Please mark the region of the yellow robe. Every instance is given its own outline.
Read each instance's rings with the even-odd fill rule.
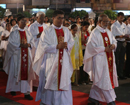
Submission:
[[[81,34],[79,35],[75,34],[77,35],[74,37],[73,36],[75,43],[72,49],[71,54],[71,59],[73,67],[74,70],[79,70],[79,69],[83,64],[83,56],[82,49],[81,38]],[[75,82],[75,71],[74,71],[72,76],[71,80],[73,81],[71,82]]]

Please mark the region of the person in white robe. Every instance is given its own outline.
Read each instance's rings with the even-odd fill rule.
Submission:
[[[33,24],[32,23],[28,29],[32,35],[33,35],[36,46],[36,48],[37,48],[39,41],[39,39],[43,31],[43,30],[47,28],[47,26],[44,22],[44,18],[45,16],[44,12],[38,12],[36,15],[37,19]],[[36,80],[33,81],[33,85],[34,87],[38,87],[39,83],[39,78],[36,74]],[[35,49],[33,50],[32,51],[33,60],[34,58],[36,49]]]
[[[2,48],[4,52],[3,53],[3,59],[5,57],[5,53],[7,48],[8,40],[10,33],[11,29],[11,25],[12,24],[8,23],[6,25],[6,30],[2,32],[1,39],[1,48]]]
[[[40,105],[73,105],[72,97],[71,82],[71,78],[73,71],[73,69],[70,56],[71,50],[74,44],[74,41],[71,33],[67,27],[62,26],[64,18],[64,12],[60,10],[56,10],[53,14],[53,24],[44,30],[41,36],[38,47],[37,46],[36,54],[34,59],[33,68],[37,75],[39,75],[39,86],[37,91],[36,100],[37,101],[41,99]]]
[[[25,25],[26,27],[26,22],[24,16],[22,16],[18,18],[18,22],[19,28],[14,31],[11,32],[8,41],[7,50],[6,52],[4,64],[3,68],[6,73],[7,75],[8,73],[8,78],[6,90],[6,93],[10,92],[12,96],[15,96],[17,91],[21,91],[19,92],[24,93],[24,98],[29,100],[33,100],[32,95],[31,97],[30,92],[32,92],[32,80],[35,79],[33,70],[32,72],[30,68],[30,67],[32,63],[32,56],[31,51],[35,45],[33,38],[30,32],[29,31],[24,29]]]
[[[117,87],[118,87],[118,82],[116,68],[115,61],[114,50],[116,49],[117,43],[114,37],[111,32],[106,28],[108,24],[108,16],[104,14],[101,14],[98,18],[98,22],[99,22],[97,26],[92,32],[86,46],[84,60],[84,71],[88,73],[90,77],[90,78],[93,82],[92,88],[91,88],[89,97],[88,101],[88,105],[100,105],[99,101],[108,103],[106,104],[108,105],[115,105],[116,93],[115,95],[114,88]]]

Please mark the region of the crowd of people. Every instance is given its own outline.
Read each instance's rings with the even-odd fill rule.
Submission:
[[[90,83],[93,84],[91,89],[90,94],[88,101],[88,105],[101,105],[99,101],[105,102],[109,105],[115,105],[115,101],[116,97],[114,90],[115,87],[118,87],[118,79],[121,80],[125,79],[130,78],[130,66],[129,64],[130,58],[129,54],[130,50],[130,16],[128,16],[126,20],[123,13],[121,12],[117,14],[117,20],[111,20],[107,15],[103,14],[99,15],[99,17],[94,19],[90,19],[86,15],[82,20],[78,15],[76,18],[72,18],[64,19],[64,12],[60,10],[55,10],[53,16],[50,20],[43,12],[39,12],[34,16],[30,17],[32,18],[27,18],[21,15],[16,16],[10,15],[3,18],[0,23],[1,24],[0,29],[0,47],[3,52],[3,57],[4,61],[3,70],[8,74],[8,78],[6,90],[6,93],[10,92],[12,96],[15,96],[17,91],[19,91],[24,94],[25,99],[33,100],[33,97],[29,94],[33,91],[33,87],[37,88],[36,101],[41,100],[40,105],[73,105],[72,97],[71,84],[75,86],[79,86],[81,84],[86,85]]]

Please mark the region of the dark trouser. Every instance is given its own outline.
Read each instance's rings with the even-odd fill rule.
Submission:
[[[130,43],[127,43],[126,50],[126,66],[125,71],[127,72],[125,72],[128,77],[130,74]]]
[[[80,83],[85,82],[89,82],[89,76],[83,69],[84,65],[80,67],[80,80],[79,81]],[[84,56],[85,50],[84,48],[83,52],[83,56]]]
[[[125,58],[125,54],[126,48],[124,44],[126,43],[118,41],[117,44],[117,48],[115,54],[116,65],[117,69],[117,73],[119,77],[123,77],[123,73]]]

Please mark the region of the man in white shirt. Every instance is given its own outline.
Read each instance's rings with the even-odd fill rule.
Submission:
[[[63,12],[59,10],[55,10],[53,14],[53,24],[44,30],[40,38],[40,40],[36,51],[36,55],[35,55],[33,68],[39,77],[40,78],[39,83],[38,91],[37,92],[36,101],[40,100],[41,98],[41,102],[40,105],[73,105],[72,98],[71,82],[71,78],[73,71],[70,55],[71,50],[74,44],[74,41],[71,33],[67,27],[62,26],[64,18],[64,12]]]
[[[113,34],[117,41],[117,48],[115,52],[116,63],[117,69],[117,73],[119,77],[119,79],[126,79],[126,77],[124,77],[123,73],[124,65],[125,57],[126,47],[126,43],[125,42],[127,37],[128,39],[128,36],[126,32],[127,28],[125,23],[123,23],[124,17],[124,13],[120,12],[119,14],[118,12],[117,20],[111,27],[112,34]]]
[[[128,23],[127,28],[127,32],[126,32],[129,36],[128,40],[127,38],[126,40],[127,42],[126,49],[126,67],[125,65],[126,75],[129,79],[130,78],[130,16],[128,16],[127,21]]]
[[[106,104],[109,105],[115,105],[115,101],[116,95],[113,88],[118,87],[118,83],[116,69],[115,60],[114,51],[116,48],[116,41],[114,37],[111,32],[107,28],[108,22],[108,16],[104,14],[103,14],[98,17],[98,23],[97,27],[93,30],[90,36],[87,44],[86,47],[84,59],[84,71],[85,71],[89,74],[90,78],[93,82],[92,88],[91,88],[89,97],[88,101],[88,105],[101,105],[99,102],[99,101],[108,103]]]

